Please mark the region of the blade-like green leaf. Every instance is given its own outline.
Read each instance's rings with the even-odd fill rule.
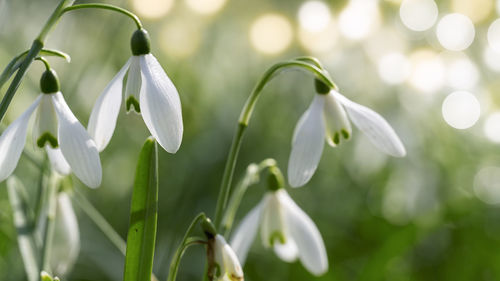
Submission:
[[[33,236],[33,225],[30,219],[28,204],[21,194],[22,184],[16,177],[10,177],[7,183],[7,185],[9,200],[13,210],[14,223],[18,234],[18,241],[19,247],[28,279],[30,281],[38,281],[39,272],[37,260],[37,248]]]
[[[140,153],[136,173],[132,197],[129,231],[128,230],[126,255],[124,275],[124,281],[147,281],[151,280],[155,243],[157,224],[158,182],[158,164],[156,142],[151,136],[146,141]]]

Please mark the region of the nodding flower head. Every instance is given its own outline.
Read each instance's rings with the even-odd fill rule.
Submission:
[[[350,121],[364,133],[374,145],[382,151],[392,156],[399,157],[405,156],[406,152],[404,147],[398,136],[384,118],[372,110],[348,99],[335,90],[329,88],[322,81],[315,79],[316,93],[309,107],[299,120],[295,128],[292,143],[292,148],[288,165],[288,182],[293,187],[300,187],[307,183],[315,172],[321,157],[325,140],[330,146],[335,147],[350,139],[352,132]]]
[[[244,279],[243,271],[237,256],[236,255],[233,250],[223,237],[219,233],[212,238],[213,256],[213,260],[215,264],[216,268],[215,276],[218,281],[243,281]]]
[[[100,186],[102,173],[99,155],[95,142],[91,139],[87,132],[69,108],[60,90],[59,81],[54,70],[48,69],[43,73],[40,83],[42,93],[36,99],[20,117],[10,124],[0,137],[0,181],[5,180],[14,170],[19,160],[26,141],[28,123],[32,114],[37,111],[35,123],[33,130],[34,143],[39,147],[45,149],[53,168],[62,175],[68,175],[71,171],[86,185],[93,188]]]
[[[183,127],[181,105],[178,91],[157,60],[150,52],[150,43],[149,36],[146,30],[140,29],[133,34],[131,42],[132,56],[107,86],[97,100],[90,116],[88,128],[89,133],[96,142],[99,152],[103,150],[109,142],[113,134],[122,100],[122,83],[126,76],[124,96],[127,113],[133,111],[141,114],[146,125],[152,135],[165,150],[171,153],[177,152],[182,141]]]

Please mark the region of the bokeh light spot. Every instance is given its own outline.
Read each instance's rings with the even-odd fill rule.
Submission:
[[[500,204],[500,167],[489,166],[481,168],[474,178],[474,183],[473,187],[475,195],[482,201],[488,204]]]
[[[158,19],[166,15],[171,9],[174,3],[174,0],[132,0],[132,4],[134,11],[138,13],[140,16],[151,19]]]
[[[500,72],[500,51],[496,51],[490,47],[488,46],[484,49],[483,56],[483,60],[486,65],[490,69],[495,71]]]
[[[500,112],[497,111],[489,115],[486,120],[484,124],[483,130],[487,138],[491,141],[496,143],[500,143]]]
[[[412,67],[409,83],[415,88],[422,92],[429,93],[433,93],[440,89],[443,85],[445,77],[445,66],[443,62],[435,52],[428,50],[420,50],[415,52],[410,56],[410,60]]]
[[[160,32],[160,45],[163,51],[169,55],[180,58],[184,58],[189,56],[193,54],[198,48],[200,44],[201,39],[201,35],[198,27],[191,23],[187,23],[181,20],[177,20],[175,21],[169,22],[163,25],[163,27]]]
[[[321,31],[315,32],[308,31],[300,28],[298,32],[298,37],[300,45],[309,51],[315,53],[324,53],[332,50],[337,42],[338,36],[338,32],[334,21],[330,21],[329,25]]]
[[[403,54],[397,53],[392,53],[384,56],[379,60],[378,65],[378,72],[380,76],[383,81],[389,84],[398,84],[404,82],[408,77],[410,73],[411,69],[411,65],[409,60]]]
[[[454,128],[459,129],[465,129],[469,128],[475,124],[479,118],[480,114],[480,106],[479,102],[475,96],[468,92],[464,91],[456,91],[447,96],[444,101],[442,105],[442,114],[444,119],[448,124]]]
[[[479,71],[474,63],[470,59],[466,58],[463,58],[452,61],[448,66],[447,76],[448,84],[452,87],[458,89],[470,89],[474,88],[477,84],[479,80]]]
[[[423,31],[428,29],[432,27],[436,21],[438,16],[438,8],[436,3],[432,0],[404,0],[400,7],[400,17],[404,25],[410,29],[416,31]]]
[[[492,11],[493,7],[493,0],[451,0],[451,7],[452,11],[466,15],[468,17],[475,23],[479,22],[486,19]]]
[[[500,52],[500,19],[497,19],[489,26],[487,36],[488,42],[490,47],[495,50],[495,51]]]
[[[274,14],[265,14],[256,19],[252,24],[250,31],[250,40],[255,49],[266,54],[276,54],[283,51],[291,44],[292,38],[292,28],[288,19],[282,15]]]
[[[325,29],[329,25],[331,18],[331,14],[328,5],[321,1],[308,1],[303,3],[299,9],[298,16],[299,22],[301,28],[307,31],[314,32],[318,32]]]
[[[443,17],[438,23],[436,32],[438,40],[443,47],[449,50],[455,51],[459,51],[464,50],[470,46],[474,39],[475,33],[474,25],[470,19],[462,14],[455,13],[453,14],[449,14]]]
[[[365,38],[379,26],[380,22],[380,15],[377,4],[377,1],[373,0],[351,0],[345,9],[341,13],[339,17],[339,25],[341,33],[347,38],[357,40]]]
[[[208,15],[213,14],[217,12],[225,5],[226,1],[227,0],[186,0],[187,5],[195,12],[201,14]]]

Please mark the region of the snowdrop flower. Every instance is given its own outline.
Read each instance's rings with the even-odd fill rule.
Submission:
[[[179,95],[174,85],[168,77],[157,60],[150,52],[150,42],[147,30],[139,29],[132,36],[131,45],[133,55],[107,86],[97,100],[90,116],[88,127],[88,132],[96,142],[99,151],[103,150],[109,142],[113,134],[122,100],[122,87],[123,79],[127,75],[124,95],[127,112],[134,111],[141,114],[145,123],[152,135],[165,150],[174,154],[179,148],[182,140],[183,128],[181,106]]]
[[[270,186],[269,190],[259,204],[246,215],[236,230],[230,242],[231,247],[233,248],[242,264],[244,264],[249,249],[260,227],[260,234],[263,245],[268,248],[272,247],[279,258],[287,262],[293,262],[298,258],[308,271],[317,276],[324,274],[328,269],[328,261],[325,246],[323,240],[319,231],[314,223],[305,212],[300,209],[280,184]]]
[[[237,256],[231,247],[226,241],[222,235],[218,234],[215,236],[214,247],[214,261],[219,267],[217,279],[219,281],[240,281],[244,280],[243,271]]]
[[[46,150],[53,167],[57,172],[64,175],[69,174],[71,170],[85,185],[94,188],[100,186],[102,174],[100,159],[98,151],[94,142],[69,108],[60,90],[59,82],[56,73],[49,68],[41,77],[41,93],[29,108],[0,135],[0,181],[4,180],[11,175],[18,163],[26,141],[27,129],[30,118],[37,108],[37,112],[33,134],[37,146]]]
[[[338,145],[344,140],[349,140],[352,131],[349,119],[361,130],[378,149],[392,156],[399,157],[405,156],[406,152],[404,147],[398,136],[384,118],[372,110],[348,99],[333,89],[329,88],[320,81],[315,79],[317,93],[309,107],[299,120],[295,128],[292,143],[292,148],[288,165],[288,182],[293,187],[300,187],[307,183],[315,172],[321,157],[324,145],[324,139],[332,148]]]

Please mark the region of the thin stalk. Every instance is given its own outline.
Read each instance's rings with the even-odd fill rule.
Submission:
[[[40,269],[48,272],[52,272],[50,268],[50,260],[52,247],[53,237],[55,225],[55,221],[57,206],[56,202],[57,190],[57,181],[55,175],[56,174],[52,174],[47,187],[48,188],[47,201],[46,220],[43,238],[42,253],[40,264]]]
[[[138,29],[142,29],[142,24],[140,20],[136,15],[131,12],[127,10],[113,5],[105,4],[94,3],[90,3],[88,4],[80,4],[71,6],[64,9],[62,13],[65,13],[73,10],[84,9],[92,8],[97,9],[102,9],[114,11],[125,15],[132,19],[135,23]]]
[[[214,225],[218,230],[221,225],[221,221],[223,212],[226,207],[230,191],[231,184],[238,155],[244,133],[248,125],[257,101],[265,85],[282,70],[292,67],[297,67],[312,73],[319,79],[323,81],[326,85],[334,89],[338,89],[334,82],[330,79],[328,73],[314,65],[301,60],[290,60],[292,61],[281,62],[272,66],[265,72],[256,85],[246,102],[242,110],[238,121],[238,125],[231,147],[226,164],[220,189],[216,206]]]
[[[80,208],[96,225],[104,234],[115,247],[124,255],[126,254],[126,243],[123,238],[119,235],[107,221],[85,196],[75,189],[73,193],[73,200]]]
[[[206,219],[206,215],[203,213],[199,213],[193,220],[188,228],[180,245],[177,249],[173,257],[170,265],[169,272],[167,277],[167,281],[175,281],[179,267],[181,259],[186,249],[190,246],[198,243],[193,243],[193,241],[189,239],[191,233],[196,225],[201,221]]]

